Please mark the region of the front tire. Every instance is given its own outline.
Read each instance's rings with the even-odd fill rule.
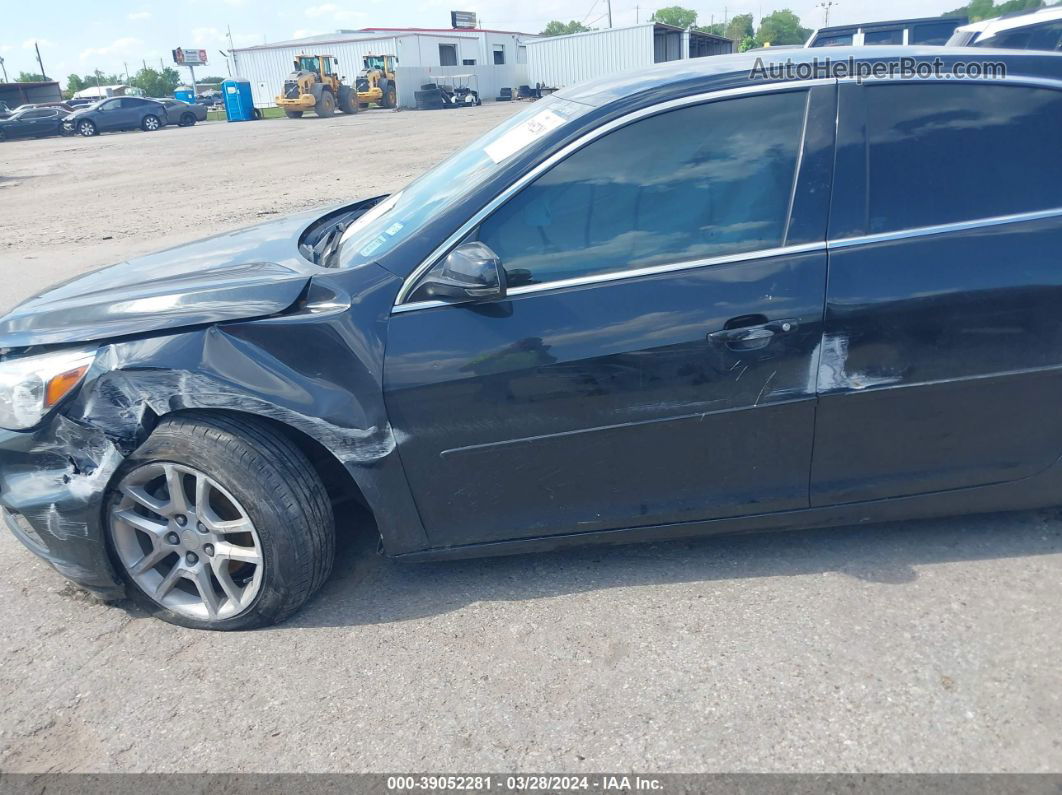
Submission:
[[[317,101],[315,107],[315,114],[319,117],[325,118],[330,117],[334,114],[336,106],[333,94],[329,91],[322,91],[320,98]]]
[[[77,124],[77,133],[82,136],[89,137],[97,135],[98,131],[95,124],[89,120],[83,120]]]
[[[142,130],[147,131],[157,131],[162,126],[161,121],[157,116],[148,114],[142,119],[141,126]]]
[[[290,119],[295,119],[302,118],[303,114],[303,111],[285,110],[285,115]]]
[[[106,498],[104,516],[112,553],[134,599],[157,618],[186,627],[216,630],[242,630],[277,623],[294,614],[322,585],[330,573],[334,556],[334,519],[326,490],[304,454],[293,443],[261,421],[216,411],[164,418],[146,442],[123,463]]]
[[[193,113],[183,113],[179,119],[178,124],[181,127],[186,127],[195,126],[197,120]]]

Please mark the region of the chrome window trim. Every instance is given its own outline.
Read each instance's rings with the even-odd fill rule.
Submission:
[[[551,167],[584,146],[618,128],[647,117],[692,105],[740,96],[807,89],[814,86],[835,84],[836,80],[831,77],[813,80],[780,82],[712,91],[675,99],[629,113],[588,132],[541,162],[496,196],[453,233],[427,257],[418,266],[406,279],[396,299],[396,310],[403,305],[419,280],[439,259],[486,217],[510,197]],[[434,302],[417,302],[418,305]]]
[[[518,286],[507,291],[507,298],[561,289],[683,271],[756,259],[795,255],[825,250],[828,246],[825,241],[755,250],[716,257],[655,265],[617,271],[611,271],[536,284]],[[435,307],[460,305],[450,301],[427,300],[393,306],[392,313],[399,313]]]
[[[1044,219],[1062,216],[1062,208],[1055,208],[1047,210],[1034,211],[990,217],[968,221],[964,221],[884,232],[827,241],[827,249],[832,250],[898,240],[931,236],[955,232]]]
[[[451,248],[482,220],[510,197],[565,157],[607,133],[639,119],[690,105],[734,97],[801,89],[831,84],[934,83],[960,84],[973,83],[1024,85],[1062,90],[1062,80],[1009,74],[1005,77],[921,78],[906,78],[898,76],[829,78],[820,78],[804,81],[785,81],[706,92],[672,100],[627,114],[585,134],[549,157],[506,188],[448,237],[444,243],[432,251],[404,281],[391,310],[392,314],[462,304],[449,301],[430,300],[406,303],[407,298],[423,275]],[[523,295],[756,259],[843,248],[1049,218],[1062,215],[1062,208],[1052,209],[872,234],[799,245],[757,250],[718,257],[609,272],[513,288],[506,293],[510,296]]]

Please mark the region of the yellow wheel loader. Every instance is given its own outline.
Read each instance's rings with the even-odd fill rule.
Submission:
[[[357,102],[362,107],[366,107],[371,103],[376,103],[382,108],[393,108],[397,106],[397,97],[395,75],[396,57],[392,55],[366,55],[363,59],[363,68],[355,81],[357,92]]]
[[[289,118],[300,118],[306,111],[314,111],[318,117],[331,117],[337,108],[344,113],[356,113],[358,109],[357,95],[353,87],[344,84],[336,72],[339,63],[333,56],[324,54],[298,55],[294,61],[294,70],[285,80],[281,94],[277,96],[276,103]]]

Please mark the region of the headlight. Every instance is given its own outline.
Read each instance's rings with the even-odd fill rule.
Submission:
[[[66,350],[45,354],[12,359],[0,362],[0,427],[12,430],[27,430],[38,424],[49,410],[56,405],[79,384],[94,361],[97,352],[94,348],[89,350],[84,349]]]

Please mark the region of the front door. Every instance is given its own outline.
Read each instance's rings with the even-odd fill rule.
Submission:
[[[803,508],[808,505],[808,483],[815,408],[814,362],[819,347],[826,276],[824,244],[835,92],[830,88],[781,91],[698,104],[637,120],[588,144],[527,185],[482,221],[471,235],[491,247],[504,263],[512,291],[508,299],[489,304],[404,307],[391,316],[385,374],[385,395],[402,459],[431,542],[448,545],[642,526]]]
[[[106,101],[100,106],[99,111],[96,115],[97,125],[100,132],[118,130],[123,128],[123,111],[120,98],[113,98]]]
[[[812,504],[823,505],[912,495],[1018,480],[1048,468],[1062,455],[1062,209],[1062,165],[1058,142],[1062,127],[1062,90],[1043,87],[952,81],[918,81],[910,84],[842,85],[837,175],[834,193],[826,322],[818,378],[820,396],[812,484]]]

